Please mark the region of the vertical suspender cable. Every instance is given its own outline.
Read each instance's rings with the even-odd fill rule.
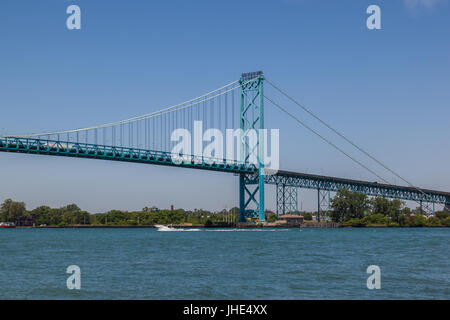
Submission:
[[[218,129],[221,130],[221,124],[222,126],[221,119],[221,114],[222,110],[221,109],[221,94],[220,96],[221,91],[219,91],[219,96],[217,97],[218,101]]]
[[[231,105],[232,109],[232,128],[235,129],[235,96],[234,92],[236,91],[233,90],[231,91],[232,95],[232,107]]]
[[[136,121],[136,147],[139,148],[140,148],[140,129],[139,131],[140,125],[140,121]]]
[[[153,150],[157,149],[155,147],[155,119],[153,116],[152,121],[152,148]]]

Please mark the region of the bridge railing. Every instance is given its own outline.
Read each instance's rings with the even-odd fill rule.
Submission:
[[[44,139],[25,138],[15,137],[4,137],[0,139],[0,151],[25,153],[54,155],[100,159],[146,163],[175,166],[188,167],[194,167],[208,170],[223,171],[248,174],[256,172],[256,166],[250,163],[245,163],[235,160],[222,159],[216,158],[182,154],[175,154],[170,152],[127,147],[101,145],[85,143]]]

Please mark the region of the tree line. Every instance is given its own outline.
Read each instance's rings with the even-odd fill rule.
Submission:
[[[75,204],[71,204],[58,208],[52,208],[48,206],[40,206],[32,210],[27,210],[24,202],[17,202],[7,198],[0,207],[0,222],[15,222],[24,217],[30,217],[36,226],[57,226],[61,227],[75,225],[133,226],[163,224],[187,224],[211,226],[231,226],[239,221],[239,208],[235,207],[228,210],[225,209],[219,212],[213,212],[201,209],[190,210],[178,209],[164,209],[160,210],[145,208],[139,211],[130,211],[112,210],[102,213],[90,213],[81,209]],[[392,200],[381,197],[370,198],[366,195],[341,189],[331,201],[331,210],[326,213],[333,222],[339,223],[343,226],[354,226],[358,227],[367,226],[411,227],[434,226],[450,226],[450,216],[449,212],[439,211],[429,217],[419,207],[413,210],[406,206],[405,202],[397,199]],[[277,215],[266,209],[266,220],[274,223],[277,219]],[[305,220],[311,220],[313,215],[318,213],[303,212]]]
[[[435,212],[433,216],[428,217],[425,213],[422,208],[418,207],[413,210],[406,206],[405,202],[397,199],[392,200],[382,197],[377,197],[370,199],[367,195],[353,192],[341,188],[331,202],[331,209],[328,213],[332,221],[340,223],[341,225],[356,226],[367,226],[374,225],[415,227],[430,226],[450,226],[450,213],[443,211]]]
[[[22,217],[33,217],[36,226],[57,226],[61,227],[73,225],[90,225],[123,226],[152,225],[159,224],[187,224],[213,226],[226,226],[238,221],[239,209],[235,208],[218,212],[213,212],[201,209],[196,209],[191,211],[182,209],[174,209],[150,210],[146,207],[139,211],[129,211],[113,210],[103,213],[90,213],[81,209],[75,204],[71,204],[58,208],[52,208],[48,206],[40,206],[32,210],[27,210],[24,203],[6,199],[0,207],[0,221],[7,222],[15,222]]]

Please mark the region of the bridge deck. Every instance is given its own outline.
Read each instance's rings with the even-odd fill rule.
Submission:
[[[96,159],[118,161],[142,163],[160,165],[182,167],[224,172],[249,174],[256,172],[256,167],[248,163],[243,164],[236,161],[223,163],[222,159],[215,159],[211,158],[182,155],[184,161],[174,161],[174,156],[171,152],[166,152],[134,148],[110,146],[82,143],[28,138],[6,137],[0,139],[0,151],[6,152],[10,152],[59,156]]]
[[[333,191],[337,191],[344,188],[354,192],[358,192],[373,196],[381,196],[408,200],[429,202],[440,203],[450,205],[450,193],[448,192],[424,189],[418,189],[411,187],[385,184],[374,182],[365,181],[341,178],[302,173],[286,171],[278,171],[276,175],[269,175],[265,176],[265,182],[269,184],[283,184],[302,188],[317,189]]]
[[[247,163],[231,162],[224,163],[220,160],[202,157],[188,156],[188,160],[181,163],[174,162],[172,153],[134,148],[109,146],[72,142],[12,137],[0,138],[0,151],[48,155],[97,159],[182,167],[241,174],[253,174],[257,171],[255,166]],[[286,171],[279,171],[273,175],[265,175],[265,184],[282,184],[304,188],[334,191],[344,188],[354,192],[358,192],[373,196],[381,196],[400,199],[438,203],[450,206],[450,192],[446,192],[393,185],[383,184],[375,182],[364,181]]]

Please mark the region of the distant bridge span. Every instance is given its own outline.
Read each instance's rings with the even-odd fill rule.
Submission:
[[[269,176],[265,176],[265,183],[292,186],[302,188],[313,189],[336,192],[341,189],[346,189],[350,191],[366,194],[370,196],[379,196],[398,199],[409,200],[421,202],[438,203],[446,205],[450,205],[450,193],[448,192],[424,189],[418,189],[410,187],[357,180],[333,177],[295,172],[285,171],[278,171],[277,175]]]

